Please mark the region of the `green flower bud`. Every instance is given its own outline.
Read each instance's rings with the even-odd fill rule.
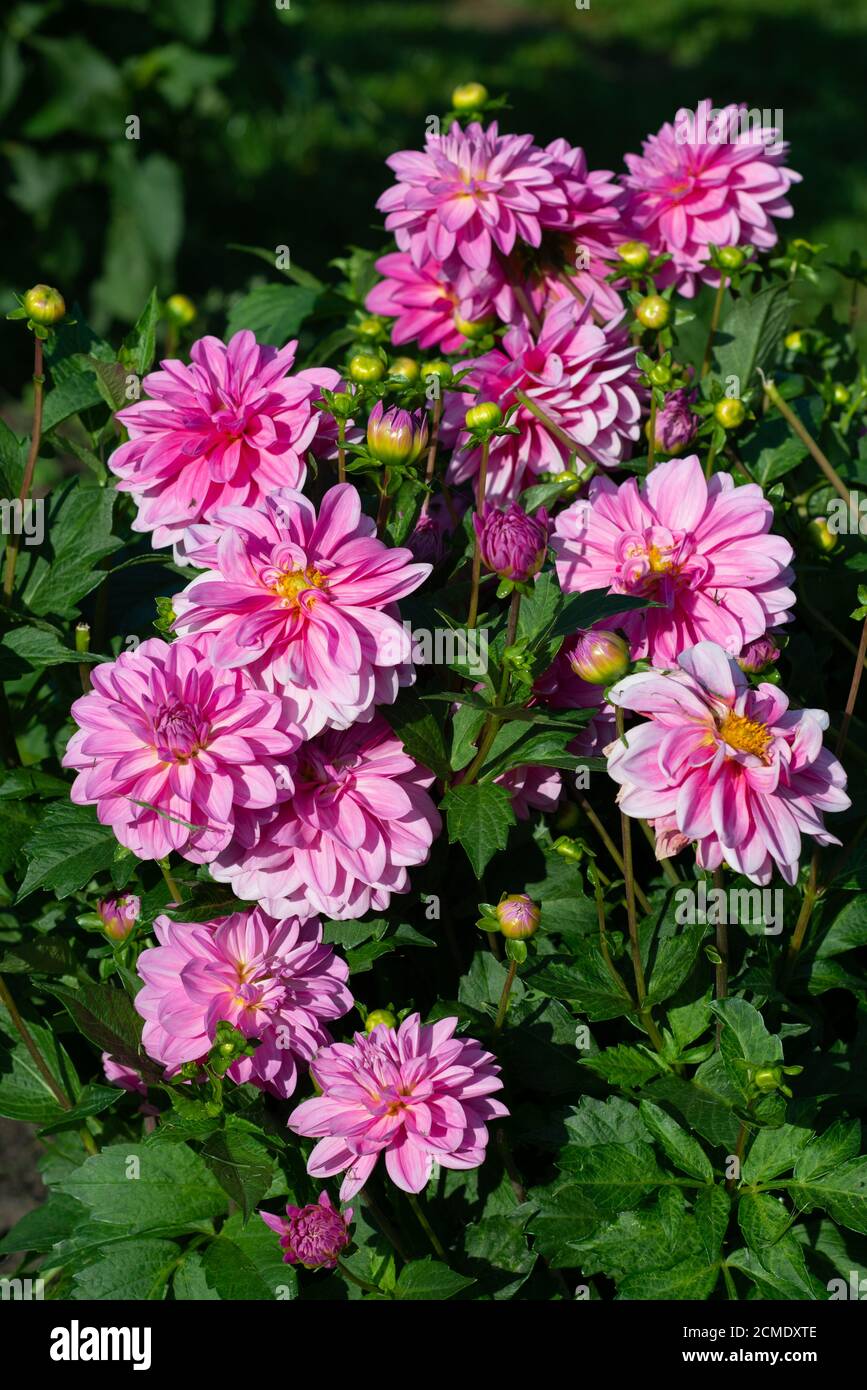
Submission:
[[[624,639],[612,631],[600,630],[588,630],[582,634],[568,657],[569,664],[574,672],[583,680],[591,684],[607,686],[623,677],[630,668],[630,648]]]
[[[59,291],[45,284],[38,284],[26,292],[23,299],[23,306],[30,320],[35,323],[45,327],[51,327],[62,320],[66,312],[65,302]]]
[[[495,316],[487,316],[477,321],[468,321],[456,313],[453,316],[454,327],[465,337],[471,340],[479,339],[491,331],[496,322]]]
[[[418,379],[420,372],[419,364],[414,358],[404,356],[393,359],[390,365],[389,372],[392,377],[398,377],[408,382],[413,382]]]
[[[344,417],[348,417],[352,410],[354,402],[352,396],[346,392],[339,392],[334,394],[333,399],[333,404],[335,412]]]
[[[384,1025],[393,1030],[397,1025],[397,1019],[394,1013],[389,1009],[382,1008],[373,1010],[368,1014],[365,1023],[365,1032],[369,1034],[379,1025]]]
[[[509,940],[524,940],[535,934],[540,924],[541,910],[526,894],[513,894],[503,898],[496,907],[495,913],[500,932]]]
[[[349,365],[349,374],[352,380],[360,384],[373,384],[381,380],[385,372],[385,365],[379,357],[371,353],[357,353],[351,359]]]
[[[758,1089],[767,1092],[772,1092],[778,1088],[781,1077],[779,1068],[775,1067],[759,1068],[754,1075],[754,1083]]]
[[[646,268],[650,261],[650,251],[646,244],[636,241],[629,241],[622,244],[618,249],[618,255],[621,261],[632,270],[640,272]]]
[[[422,364],[421,369],[421,373],[422,377],[437,376],[441,382],[449,382],[452,377],[452,369],[449,363],[443,360],[434,360]]]
[[[359,337],[378,342],[384,338],[386,331],[385,326],[381,320],[375,317],[370,316],[362,319],[353,326],[353,332]]]
[[[467,412],[465,418],[466,427],[470,430],[491,428],[496,428],[503,421],[503,412],[499,405],[494,402],[485,402],[472,407]]]
[[[455,111],[476,111],[487,102],[489,94],[487,88],[479,82],[471,82],[460,85],[453,90],[451,98],[452,106]]]
[[[726,246],[719,248],[718,253],[719,262],[726,270],[736,271],[741,269],[745,262],[746,258],[744,251],[740,248],[736,246]]]
[[[196,318],[197,312],[195,304],[186,296],[182,294],[174,294],[168,298],[165,305],[166,313],[169,320],[178,327],[187,327]]]
[[[714,410],[714,418],[725,430],[733,430],[739,428],[743,423],[746,417],[746,410],[741,400],[737,398],[724,398],[716,403]]]
[[[845,385],[838,383],[833,385],[833,390],[832,394],[834,403],[838,405],[846,405],[850,399],[850,392]]]
[[[638,305],[636,309],[636,316],[641,324],[646,328],[654,330],[661,330],[668,324],[671,311],[669,302],[659,295],[654,294],[645,297]]]
[[[799,330],[795,330],[786,335],[784,339],[784,345],[787,350],[797,353],[803,352],[805,347],[805,342],[803,333]]]
[[[652,385],[662,388],[668,385],[671,380],[671,369],[660,362],[653,366],[648,374],[649,379]]]
[[[814,517],[805,528],[808,542],[818,553],[831,553],[836,547],[839,538],[830,530],[827,521],[824,517]]]

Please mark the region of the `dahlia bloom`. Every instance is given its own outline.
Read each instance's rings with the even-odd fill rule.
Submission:
[[[625,155],[629,173],[623,178],[630,195],[625,212],[639,238],[647,243],[655,255],[665,251],[673,258],[661,268],[656,282],[662,287],[673,283],[684,297],[693,298],[701,281],[717,286],[720,274],[707,264],[712,246],[751,244],[764,252],[778,240],[773,218],[791,218],[793,209],[787,199],[788,189],[802,177],[782,164],[788,148],[771,128],[755,129],[742,120],[746,109],[733,104],[722,109],[715,121],[711,119],[712,103],[705,99],[694,112],[679,109],[673,125],[668,123],[643,143],[642,155]]]
[[[361,917],[371,908],[386,909],[392,894],[409,890],[408,868],[426,861],[441,820],[426,790],[434,776],[411,758],[379,714],[368,723],[357,723],[344,732],[327,731],[303,746],[298,755],[294,795],[263,817],[249,815],[236,820],[236,838],[209,868],[215,880],[231,883],[236,896],[257,901],[274,916],[321,914],[334,920]]]
[[[161,362],[161,369],[146,376],[142,382],[146,398],[116,413],[130,436],[109,458],[109,466],[120,479],[118,490],[132,493],[138,510],[133,530],[152,533],[155,548],[173,545],[176,562],[186,564],[185,531],[192,524],[210,520],[216,510],[230,505],[259,506],[268,493],[279,487],[301,488],[306,476],[305,451],[319,448],[334,422],[313,407],[323,388],[336,389],[341,378],[331,369],[311,369],[289,376],[298,343],[294,340],[281,349],[258,345],[251,331],[241,330],[225,345],[214,337],[204,337],[191,346],[191,365],[172,359]]]
[[[729,474],[719,473],[706,481],[697,455],[663,462],[650,472],[640,487],[633,478],[618,486],[605,477],[592,479],[588,498],[577,501],[557,518],[552,543],[560,585],[567,593],[606,588],[611,592],[647,597],[660,606],[608,617],[605,621],[625,631],[634,660],[647,657],[654,665],[672,665],[680,652],[704,638],[718,643],[734,656],[769,627],[789,621],[794,596],[790,588],[792,548],[784,538],[769,534],[774,512],[757,485],[735,486]]]
[[[261,1210],[258,1214],[267,1226],[280,1236],[279,1243],[284,1252],[284,1263],[299,1264],[308,1269],[336,1269],[340,1254],[351,1242],[349,1227],[353,1212],[351,1207],[341,1213],[335,1210],[327,1192],[323,1191],[317,1202],[300,1208],[287,1203],[285,1219]]]
[[[697,433],[700,419],[690,409],[691,393],[681,388],[670,393],[661,409],[657,412],[655,422],[655,448],[673,455],[680,453],[687,445],[691,444]]]
[[[487,271],[498,252],[508,257],[518,238],[535,247],[540,244],[542,218],[553,218],[567,200],[548,169],[545,153],[535,146],[531,135],[500,135],[495,121],[485,129],[477,122],[471,123],[464,131],[456,121],[446,135],[428,134],[424,151],[398,151],[386,160],[398,181],[379,198],[376,207],[386,214],[385,227],[394,234],[399,250],[409,252],[414,263],[421,268],[429,257],[444,263],[450,258],[474,270]]]
[[[774,663],[779,658],[781,651],[780,647],[775,642],[773,633],[766,633],[761,637],[747,644],[738,657],[738,664],[742,670],[748,674],[758,674]]]
[[[629,453],[629,442],[639,439],[641,414],[635,352],[626,335],[609,326],[605,331],[593,322],[589,305],[580,306],[571,296],[556,303],[545,317],[537,343],[526,326],[515,326],[506,333],[499,347],[470,362],[466,381],[479,395],[450,393],[444,415],[447,425],[459,430],[448,472],[449,480],[458,484],[476,476],[480,467],[481,448],[464,449],[470,436],[461,427],[467,408],[475,399],[497,403],[504,412],[516,401],[515,391],[521,389],[564,432],[603,466],[614,466]],[[550,432],[546,423],[521,404],[508,422],[520,431],[491,439],[486,496],[493,501],[512,500],[542,472],[560,473],[568,466],[571,450]]]
[[[205,661],[197,644],[149,639],[132,652],[122,652],[116,661],[93,667],[91,691],[72,704],[72,717],[80,727],[71,737],[61,764],[78,772],[70,797],[78,805],[96,804],[98,818],[140,859],[161,859],[174,850],[195,863],[206,863],[231,841],[237,811],[263,812],[291,792],[291,774],[286,765],[302,739],[300,730],[288,722],[280,697],[253,688],[244,671],[220,670]]]
[[[252,1056],[239,1058],[227,1071],[231,1079],[240,1084],[247,1082],[285,1100],[295,1090],[299,1065],[309,1061],[331,1039],[323,1024],[350,1011],[354,1001],[347,987],[348,967],[323,941],[319,921],[274,920],[258,909],[209,923],[178,923],[159,916],[153,925],[159,944],[142,952],[136,967],[145,984],[135,997],[135,1007],[145,1021],[142,1036],[145,1051],[174,1075],[185,1062],[197,1062],[210,1052],[220,1020],[230,1023],[248,1038],[260,1040]]]
[[[496,266],[485,272],[470,272],[463,266],[454,274],[447,274],[441,263],[429,257],[418,267],[407,252],[388,253],[376,261],[376,268],[384,278],[369,292],[364,305],[369,312],[395,319],[391,332],[392,342],[398,346],[416,340],[421,349],[437,348],[444,353],[464,352],[468,345],[468,339],[458,326],[458,320],[473,324],[488,317],[493,313],[493,298],[502,288],[504,277]]]
[[[545,766],[523,765],[509,770],[497,776],[494,781],[506,788],[510,796],[513,811],[520,821],[529,819],[531,811],[536,810],[548,813],[556,809],[562,792],[562,779],[559,771]]]
[[[356,1033],[352,1044],[337,1043],[318,1052],[310,1071],[322,1094],[298,1104],[287,1121],[294,1133],[319,1139],[306,1164],[311,1176],[324,1178],[348,1169],[340,1190],[341,1200],[348,1200],[364,1186],[373,1171],[380,1153],[384,1153],[386,1170],[393,1182],[404,1191],[417,1194],[427,1185],[435,1162],[447,1168],[468,1169],[482,1164],[488,1139],[487,1122],[509,1112],[492,1094],[502,1088],[495,1059],[474,1040],[453,1037],[458,1019],[448,1018],[423,1026],[417,1013],[409,1016],[397,1030],[379,1024],[370,1034]]]
[[[174,601],[176,632],[195,635],[219,671],[245,670],[257,684],[283,696],[294,720],[309,738],[327,725],[341,728],[371,715],[374,704],[394,702],[399,686],[412,680],[410,639],[400,623],[395,601],[416,589],[430,573],[430,565],[414,563],[408,549],[388,547],[376,538],[374,521],[362,513],[359,494],[351,484],[340,484],[327,491],[317,512],[312,502],[292,489],[280,489],[266,499],[261,510],[230,508],[217,514],[217,529],[198,528],[190,544],[195,563],[207,566]]]
[[[547,512],[542,508],[532,517],[517,503],[513,501],[504,513],[486,503],[482,518],[476,513],[473,517],[474,530],[479,542],[482,562],[486,567],[503,579],[526,582],[538,572],[546,557],[550,524]]]
[[[713,870],[724,862],[759,885],[768,884],[775,866],[788,884],[797,882],[802,833],[810,835],[821,845],[840,843],[824,827],[823,812],[845,810],[851,802],[845,792],[846,775],[839,761],[821,744],[829,720],[824,710],[790,710],[788,697],[770,683],[751,688],[736,662],[717,644],[704,641],[678,656],[678,670],[653,670],[628,677],[609,691],[612,704],[648,717],[608,749],[608,772],[621,785],[617,800],[626,815],[652,818],[665,855],[694,840],[700,867]]]

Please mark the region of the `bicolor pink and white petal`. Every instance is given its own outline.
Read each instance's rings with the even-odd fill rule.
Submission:
[[[410,1016],[395,1030],[379,1023],[370,1034],[356,1033],[352,1043],[337,1043],[318,1052],[310,1071],[322,1094],[299,1104],[288,1118],[293,1132],[319,1140],[308,1159],[308,1172],[319,1179],[345,1172],[340,1192],[341,1200],[348,1200],[365,1185],[382,1154],[388,1176],[400,1189],[414,1194],[424,1189],[436,1165],[456,1169],[472,1169],[484,1162],[490,1120],[509,1114],[505,1105],[493,1097],[502,1087],[495,1058],[473,1039],[454,1037],[458,1018],[445,1018],[431,1025],[422,1024],[417,1013]]]

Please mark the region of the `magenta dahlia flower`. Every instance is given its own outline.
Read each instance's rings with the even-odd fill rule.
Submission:
[[[340,1191],[341,1200],[348,1200],[366,1184],[382,1152],[389,1177],[402,1190],[416,1194],[425,1188],[436,1162],[446,1168],[471,1169],[484,1162],[489,1120],[508,1114],[506,1106],[491,1096],[503,1087],[495,1060],[476,1040],[453,1037],[458,1018],[445,1018],[431,1025],[422,1025],[418,1013],[409,1016],[396,1031],[381,1023],[370,1034],[356,1033],[352,1044],[338,1043],[319,1051],[310,1071],[322,1095],[299,1103],[287,1122],[294,1133],[319,1139],[308,1160],[308,1173],[321,1179],[347,1170]]]
[[[142,380],[146,398],[116,413],[130,436],[109,458],[109,466],[120,479],[117,489],[131,493],[139,510],[132,529],[151,533],[154,547],[173,545],[177,563],[186,563],[185,532],[191,524],[210,520],[216,510],[231,505],[259,506],[266,494],[279,487],[301,488],[306,477],[305,452],[309,449],[330,451],[333,421],[313,407],[323,388],[336,389],[341,379],[332,369],[311,369],[289,376],[298,343],[294,340],[281,349],[258,345],[251,331],[241,330],[225,345],[213,336],[200,339],[190,348],[191,364],[169,359]]]
[[[565,194],[554,181],[544,152],[535,145],[531,135],[500,135],[495,121],[485,129],[476,121],[463,130],[456,121],[446,135],[428,134],[424,151],[398,151],[386,161],[398,179],[378,200],[377,209],[386,213],[385,226],[393,234],[400,250],[409,252],[418,267],[431,257],[443,263],[452,257],[474,270],[487,270],[498,252],[508,257],[518,238],[534,247],[540,244],[542,219],[556,217],[555,209],[565,206]]]
[[[493,299],[504,283],[503,276],[496,266],[487,271],[469,271],[464,265],[448,275],[441,263],[430,257],[419,267],[407,252],[388,253],[376,262],[376,268],[384,278],[368,294],[364,305],[369,312],[395,319],[391,332],[392,342],[397,346],[415,340],[422,349],[436,348],[445,353],[462,352],[468,347],[468,338],[458,325],[476,324],[493,314]]]
[[[298,755],[294,795],[264,817],[249,815],[236,822],[236,838],[209,868],[214,879],[230,883],[239,898],[258,901],[275,916],[302,915],[318,912],[333,920],[361,917],[371,908],[386,909],[392,894],[409,890],[408,868],[426,862],[441,820],[426,790],[434,776],[410,757],[379,714],[368,723],[358,723],[343,732],[327,731],[303,746]]]
[[[655,418],[655,449],[674,455],[681,453],[694,440],[699,428],[699,417],[689,409],[694,393],[682,388],[670,393]]]
[[[111,826],[119,841],[141,859],[161,859],[174,850],[195,863],[206,863],[231,841],[238,811],[263,812],[291,793],[291,757],[303,739],[300,730],[288,722],[280,697],[253,688],[245,672],[213,668],[194,643],[151,640],[92,670],[92,690],[73,704],[71,713],[79,728],[70,738],[62,763],[78,772],[70,797],[76,805],[95,804],[100,822]]]
[[[790,710],[787,696],[770,683],[751,688],[736,662],[717,644],[704,641],[678,656],[679,670],[653,670],[628,677],[610,690],[611,703],[647,717],[647,722],[628,730],[624,740],[616,740],[608,749],[608,772],[621,785],[617,800],[626,815],[652,818],[666,854],[686,842],[696,842],[698,865],[710,870],[724,863],[759,884],[768,884],[775,866],[789,885],[797,880],[802,834],[809,834],[821,845],[841,843],[824,828],[823,813],[845,810],[851,803],[845,792],[846,775],[839,761],[823,746],[822,736],[830,721],[824,710]]]
[[[792,217],[792,208],[787,199],[788,189],[802,177],[783,165],[787,149],[775,129],[750,125],[745,107],[729,104],[714,117],[712,103],[705,99],[694,112],[684,109],[644,142],[642,154],[624,156],[629,172],[623,179],[629,193],[626,212],[636,236],[647,243],[655,255],[665,251],[673,258],[663,266],[656,280],[660,286],[674,284],[684,297],[693,297],[701,280],[716,286],[720,274],[707,264],[712,246],[751,244],[763,251],[775,245],[778,238],[773,219]]]
[[[142,952],[136,967],[145,984],[135,997],[135,1007],[145,1021],[142,1038],[145,1051],[174,1075],[184,1063],[205,1059],[214,1042],[219,1021],[229,1022],[247,1038],[259,1040],[252,1056],[238,1058],[226,1073],[239,1085],[248,1082],[284,1100],[295,1090],[299,1068],[332,1040],[323,1024],[347,1013],[353,1006],[346,963],[323,943],[319,921],[274,920],[257,909],[206,924],[176,923],[165,917],[156,918],[154,928],[159,944]]]
[[[394,702],[399,686],[412,681],[411,640],[400,622],[395,601],[416,589],[430,573],[430,565],[415,563],[409,549],[388,547],[376,538],[374,521],[362,513],[359,494],[351,484],[340,484],[327,491],[317,513],[312,501],[290,489],[275,491],[259,510],[230,508],[218,513],[216,528],[198,528],[190,552],[197,564],[208,566],[174,601],[176,631],[195,635],[220,671],[243,669],[260,685],[283,696],[292,716],[309,738],[326,726],[344,728],[360,718],[370,718],[374,704]]]
[[[673,664],[680,652],[704,638],[718,643],[734,656],[768,628],[790,620],[792,548],[784,538],[769,534],[774,512],[755,483],[736,487],[729,474],[717,473],[707,483],[697,455],[662,462],[648,474],[640,489],[634,478],[618,486],[605,477],[592,479],[588,499],[578,500],[557,517],[552,543],[560,585],[567,593],[598,589],[650,598],[660,606],[608,617],[605,623],[622,629],[630,640],[633,659],[647,658],[655,665]]]
[[[625,334],[610,327],[604,330],[593,322],[589,305],[580,306],[571,296],[556,303],[545,318],[537,343],[524,325],[510,328],[499,347],[468,363],[467,384],[478,392],[477,397],[451,392],[445,410],[446,423],[459,433],[447,476],[457,484],[478,474],[481,448],[464,449],[470,438],[461,427],[468,406],[476,400],[497,403],[504,412],[516,402],[516,390],[523,391],[555,425],[603,466],[614,466],[629,453],[629,442],[639,439],[641,411],[635,353]],[[508,423],[518,426],[518,433],[498,436],[491,441],[486,495],[493,501],[512,500],[543,471],[561,473],[569,464],[571,450],[527,406],[520,404]]]
[[[532,517],[518,503],[512,502],[504,513],[486,503],[481,519],[477,513],[473,516],[473,526],[479,542],[483,565],[503,579],[523,583],[536,575],[544,562],[547,552],[550,524],[547,512],[542,508]]]
[[[279,1243],[284,1252],[283,1258],[286,1263],[299,1264],[308,1269],[335,1269],[341,1252],[351,1243],[349,1228],[353,1213],[350,1207],[341,1213],[334,1209],[328,1193],[323,1190],[317,1202],[300,1208],[288,1203],[285,1218],[260,1210],[258,1214],[268,1227],[280,1236]]]
[[[104,1075],[107,1082],[125,1090],[147,1096],[147,1086],[139,1072],[133,1068],[118,1062],[107,1052],[103,1050],[101,1057]]]

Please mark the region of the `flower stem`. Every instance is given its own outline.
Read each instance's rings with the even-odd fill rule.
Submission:
[[[608,851],[621,873],[625,875],[625,867],[624,860],[616,845],[601,821],[596,814],[586,797],[580,796],[579,805],[584,812],[599,835]],[[648,916],[652,911],[652,907],[639,883],[634,882],[634,891],[644,913]]]
[[[443,1259],[447,1259],[446,1251],[432,1227],[424,1211],[415,1194],[407,1192],[408,1201],[427,1236],[436,1254]]]
[[[616,987],[629,1002],[630,1011],[635,1011],[635,1003],[628,988],[619,973],[611,956],[608,943],[603,892],[601,878],[594,863],[589,870],[593,882],[599,932],[600,950],[607,968]]]
[[[848,508],[852,505],[849,490],[824,453],[806,429],[799,418],[780,394],[773,381],[762,376],[765,394],[784,417],[792,430],[805,446],[817,463],[828,481],[838,494],[846,503]]]
[[[715,298],[701,370],[701,378],[705,377],[710,369],[714,339],[718,328],[723,299],[728,282],[728,277],[721,275]]]
[[[19,494],[19,501],[22,512],[29,499],[41,440],[44,384],[43,367],[43,341],[36,336],[34,340],[34,368],[33,372],[34,396],[33,423],[30,448]],[[13,530],[7,542],[3,590],[3,601],[8,607],[12,597],[17,559],[21,543],[21,532]]]
[[[0,975],[0,1000],[8,1011],[11,1021],[33,1061],[61,1108],[68,1111],[72,1109],[72,1103],[67,1097],[51,1072],[36,1043],[22,1019],[4,979]]]
[[[337,1258],[337,1267],[343,1276],[350,1282],[365,1292],[375,1294],[381,1297],[390,1297],[393,1295],[388,1294],[386,1295],[382,1289],[356,1276],[350,1268],[341,1260]]]
[[[169,866],[168,859],[165,858],[158,861],[164,880],[172,896],[173,903],[176,907],[183,901],[182,896],[172,875]]]
[[[629,817],[621,810],[621,834],[623,850],[623,867],[626,891],[627,916],[634,976],[639,1010],[643,1012],[647,992],[638,936],[635,906],[635,887],[632,858],[631,827]],[[624,737],[624,714],[622,708],[618,707],[616,713],[618,739]]]
[[[579,444],[549,416],[541,406],[531,398],[521,389],[517,389],[514,394],[517,400],[538,419],[544,424],[549,432],[562,443],[569,451],[578,455],[584,463],[596,467],[596,462],[586,450]]]
[[[346,480],[345,455],[345,440],[346,422],[345,418],[341,416],[338,420],[338,482],[343,484]]]
[[[655,434],[657,410],[656,396],[652,388],[651,391],[651,398],[649,428],[648,467],[648,472],[654,468],[655,464],[655,457],[656,443]]]
[[[438,396],[434,402],[432,426],[426,462],[425,481],[429,489],[433,481],[438,441],[438,437],[443,407],[443,396]],[[425,495],[421,510],[421,515],[426,517],[429,507],[432,493],[428,490]]]
[[[670,859],[664,858],[657,861],[664,875],[672,885],[679,885],[682,881]],[[641,828],[651,848],[656,852],[656,838],[652,828],[646,819],[640,819]]]
[[[713,473],[716,455],[716,446],[714,442],[711,442],[705,466],[705,479],[710,479]]]
[[[381,538],[384,532],[390,509],[391,503],[391,499],[388,491],[389,479],[388,471],[386,471],[384,485],[381,490],[376,522],[377,535]]]
[[[371,1194],[365,1188],[358,1194],[362,1204],[366,1207],[382,1234],[405,1264],[411,1261],[411,1257],[403,1246],[401,1238],[392,1223],[385,1215]]]
[[[461,785],[472,785],[482,767],[501,725],[502,721],[493,711],[487,715],[482,731],[476,754],[461,781]],[[515,639],[520,608],[520,593],[515,589],[512,594],[507,625],[506,648],[512,645]],[[504,664],[499,690],[495,698],[495,707],[505,703],[509,690],[509,676],[508,667]]]
[[[481,569],[481,549],[479,535],[475,533],[472,567],[472,583],[470,603],[467,624],[468,629],[474,629],[477,623]],[[476,510],[480,523],[483,519],[490,443],[490,438],[483,441],[477,490]]]
[[[728,937],[727,924],[725,920],[718,920],[716,924],[716,949],[720,958],[715,967],[715,996],[717,1000],[726,999],[728,990]],[[724,871],[722,865],[713,871],[714,887],[724,892]],[[718,1018],[716,1026],[715,1049],[719,1049],[722,1030],[722,1020]],[[726,918],[724,912],[721,917]]]
[[[509,964],[507,975],[501,994],[493,1031],[495,1035],[502,1030],[505,1020],[509,999],[517,972],[517,963],[513,958]]]

